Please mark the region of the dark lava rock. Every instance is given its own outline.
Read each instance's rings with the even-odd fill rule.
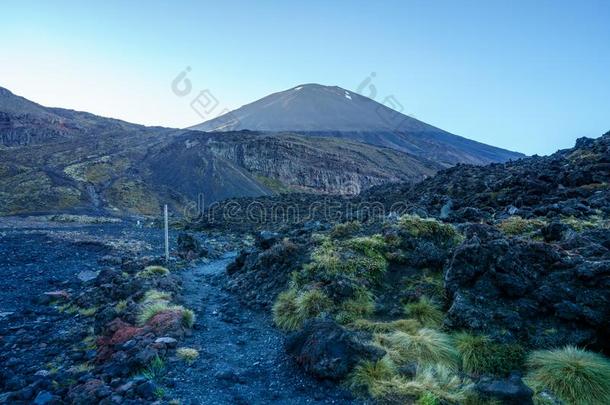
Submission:
[[[141,384],[137,386],[136,391],[142,398],[149,400],[153,400],[155,399],[155,395],[156,385],[151,381],[146,381]]]
[[[264,250],[271,248],[274,244],[278,242],[280,236],[278,233],[269,231],[260,231],[256,236],[255,242],[256,246]]]
[[[549,156],[534,156],[509,162],[478,166],[458,164],[416,184],[386,184],[367,190],[359,197],[364,200],[382,203],[387,208],[399,203],[419,206],[432,215],[441,216],[449,199],[452,203],[449,218],[450,222],[466,222],[485,221],[490,216],[499,219],[507,215],[518,215],[527,219],[533,215],[546,216],[550,219],[571,216],[582,218],[595,214],[595,209],[607,214],[610,210],[610,131],[599,138],[576,142],[575,148],[561,150]]]
[[[508,238],[489,233],[484,240],[475,235],[457,248],[445,274],[445,285],[451,303],[446,320],[447,327],[456,328],[467,328],[492,335],[502,341],[524,341],[535,347],[548,347],[568,344],[591,345],[600,349],[607,349],[610,327],[606,321],[610,316],[610,266],[607,261],[591,262],[577,255],[571,254],[554,245],[517,238]]]
[[[307,258],[304,247],[287,240],[282,240],[265,250],[245,250],[240,253],[232,264],[226,268],[230,278],[227,284],[227,289],[237,294],[244,305],[267,308],[271,306],[277,294],[285,289],[293,271],[299,270]]]
[[[210,257],[218,255],[210,247],[204,246],[201,243],[194,235],[187,233],[179,233],[177,241],[177,254],[182,258],[188,260],[192,260],[197,258],[206,257]]]
[[[533,404],[532,395],[533,397],[533,392],[530,388],[526,386],[518,375],[512,375],[508,378],[504,379],[493,379],[489,377],[484,377],[476,384],[475,388],[484,398],[490,398],[501,401],[502,404],[511,405],[529,405]]]
[[[355,332],[349,331],[330,319],[315,318],[306,322],[302,329],[288,336],[286,343],[286,349],[306,371],[319,378],[337,380],[345,377],[360,360],[365,359],[377,361],[386,353],[381,349],[362,343]]]
[[[543,237],[544,237],[545,241],[550,242],[558,241],[562,240],[564,234],[568,231],[569,227],[561,222],[556,221],[551,223],[543,228],[542,228],[541,232]]]

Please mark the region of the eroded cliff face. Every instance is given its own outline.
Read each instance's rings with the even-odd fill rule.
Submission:
[[[268,179],[273,189],[274,183],[278,191],[303,191],[333,194],[356,194],[360,191],[375,185],[401,181],[414,182],[419,181],[435,173],[439,167],[433,163],[419,160],[411,156],[386,149],[328,138],[306,138],[293,135],[259,135],[232,141],[213,139],[207,145],[214,154],[242,167],[264,182]]]

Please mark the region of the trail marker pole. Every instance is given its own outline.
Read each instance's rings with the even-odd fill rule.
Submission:
[[[164,204],[164,227],[165,247],[165,258],[167,264],[169,261],[169,241],[168,220],[168,206]]]

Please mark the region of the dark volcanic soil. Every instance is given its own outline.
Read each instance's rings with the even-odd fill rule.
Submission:
[[[182,342],[182,346],[194,348],[200,352],[199,358],[190,366],[174,358],[167,375],[169,383],[176,386],[169,393],[169,397],[179,399],[188,404],[264,404],[269,403],[292,404],[343,404],[356,403],[349,393],[332,384],[326,385],[303,374],[285,354],[282,334],[274,327],[268,313],[243,307],[236,296],[222,289],[227,277],[225,271],[227,265],[232,261],[233,255],[227,255],[222,259],[186,270],[183,275],[183,298],[185,306],[193,309],[197,316],[197,325],[192,335]]]
[[[63,291],[73,297],[93,282],[98,271],[113,265],[108,258],[142,255],[159,256],[162,252],[162,231],[152,228],[138,228],[130,224],[85,225],[44,223],[4,218],[0,222],[0,275],[2,282],[0,293],[0,403],[33,403],[39,395],[41,400],[57,391],[53,381],[69,384],[75,368],[93,360],[97,351],[84,349],[85,343],[92,333],[94,317],[67,308],[62,310],[60,304],[50,305],[44,292]],[[161,385],[166,392],[165,399],[180,399],[182,404],[254,404],[273,403],[308,404],[312,403],[331,404],[355,403],[350,394],[334,385],[321,383],[303,374],[285,354],[283,346],[284,337],[273,325],[268,313],[244,308],[235,295],[222,289],[226,282],[225,268],[234,256],[229,254],[220,259],[182,270],[183,287],[182,298],[184,305],[196,311],[197,321],[191,336],[178,343],[179,347],[195,347],[201,356],[191,365],[175,358],[169,358],[167,373]],[[175,233],[171,238],[175,247]]]
[[[90,332],[91,318],[77,312],[60,311],[44,299],[44,292],[61,291],[71,295],[78,291],[104,266],[99,261],[109,254],[123,254],[134,251],[151,254],[159,253],[161,236],[157,236],[158,230],[136,228],[127,224],[86,226],[74,224],[58,224],[3,217],[0,221],[0,355],[0,403],[4,403],[3,393],[19,391],[18,397],[25,403],[30,403],[39,393],[51,390],[49,383],[52,379],[58,379],[69,368],[89,360],[92,354],[78,349],[83,340]],[[156,250],[151,246],[159,246]]]

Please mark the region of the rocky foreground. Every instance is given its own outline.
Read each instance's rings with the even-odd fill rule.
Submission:
[[[167,265],[158,255],[160,232],[154,228],[140,229],[113,224],[43,229],[12,224],[1,231],[4,288],[0,296],[2,324],[0,328],[0,403],[167,403],[181,400],[187,403],[346,403],[350,402],[442,404],[610,404],[610,322],[610,133],[596,140],[580,139],[572,150],[483,167],[459,165],[416,185],[381,186],[353,199],[335,197],[325,200],[305,194],[228,201],[180,224],[191,233],[172,234],[173,260]],[[289,217],[278,215],[278,207],[308,214]]]

